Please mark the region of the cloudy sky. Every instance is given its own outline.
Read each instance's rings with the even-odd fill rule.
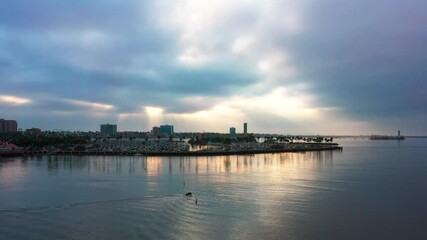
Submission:
[[[174,124],[176,131],[204,131],[227,132],[232,125],[241,133],[243,121],[248,123],[250,132],[295,134],[394,134],[399,129],[406,135],[427,135],[427,2],[423,0],[359,0],[355,1],[317,0],[134,0],[125,1],[101,0],[57,1],[53,0],[2,0],[0,11],[0,118],[17,120],[20,128],[38,127],[43,129],[84,130],[99,130],[100,123],[116,123],[120,131],[128,130],[149,131],[153,125]]]

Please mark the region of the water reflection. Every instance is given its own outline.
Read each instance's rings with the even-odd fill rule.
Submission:
[[[109,213],[105,219],[111,219],[111,216],[121,216],[127,226],[135,231],[139,230],[134,221],[125,220],[138,218],[147,232],[157,239],[174,237],[158,235],[158,229],[164,229],[183,238],[192,238],[187,233],[193,233],[199,238],[206,233],[217,233],[220,228],[221,233],[211,238],[222,238],[223,231],[226,236],[244,229],[255,229],[264,235],[263,229],[269,229],[278,234],[283,227],[283,223],[295,227],[290,222],[295,216],[294,211],[304,211],[310,204],[316,192],[323,191],[324,183],[313,181],[319,178],[319,169],[332,167],[333,152],[324,152],[291,153],[204,157],[152,157],[130,156],[46,156],[42,158],[27,158],[5,163],[10,167],[15,164],[24,169],[31,169],[41,175],[32,179],[34,192],[42,193],[36,201],[27,202],[13,197],[12,190],[5,194],[9,208],[25,206],[60,206],[70,204],[83,204],[84,208],[73,208],[70,215],[85,218],[88,212],[95,213],[104,212]],[[187,191],[192,191],[200,201],[196,209],[193,201],[180,196]],[[55,207],[58,211],[59,216],[68,215],[67,210]],[[22,192],[22,196],[38,196],[26,190]],[[107,221],[103,223],[109,227],[116,226]],[[53,179],[57,181],[53,184],[45,182]],[[56,176],[43,176],[46,172]],[[241,238],[253,238],[249,234]],[[147,198],[155,196],[155,201]],[[109,200],[114,200],[114,204],[110,204]],[[96,201],[99,205],[90,205]],[[76,227],[80,225],[66,224]]]
[[[317,152],[295,153],[266,154],[223,156],[183,157],[154,157],[132,156],[55,156],[33,157],[26,157],[19,160],[2,160],[0,163],[0,175],[3,180],[15,167],[21,171],[31,164],[41,168],[46,167],[49,173],[67,172],[76,173],[83,170],[87,173],[92,174],[119,174],[156,176],[164,174],[187,174],[230,173],[247,173],[261,171],[303,167],[320,168],[331,167],[333,160],[333,151],[321,151]]]
[[[19,182],[23,182],[27,179],[28,171],[27,161],[16,161],[9,159],[3,159],[5,160],[0,160],[0,187],[4,187],[7,188],[15,185],[15,183]]]
[[[39,158],[0,159],[0,238],[9,239],[66,239],[281,239],[318,239],[364,239],[378,238],[393,239],[420,239],[426,235],[423,221],[416,221],[426,213],[423,203],[427,200],[426,187],[426,145],[401,149],[401,161],[395,161],[396,148],[350,147],[344,152],[314,152],[211,157],[77,156],[46,156]],[[192,191],[193,198],[183,197],[186,191]],[[194,197],[198,197],[198,205],[194,203]]]

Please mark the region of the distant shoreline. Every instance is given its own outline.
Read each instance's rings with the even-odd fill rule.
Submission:
[[[147,151],[59,151],[51,152],[39,150],[31,151],[14,150],[10,151],[0,152],[0,157],[13,157],[30,156],[57,155],[98,156],[219,156],[242,155],[262,154],[269,153],[276,153],[299,152],[319,151],[338,150],[344,149],[337,144],[313,144],[305,143],[296,148],[272,149],[243,150],[217,151]]]

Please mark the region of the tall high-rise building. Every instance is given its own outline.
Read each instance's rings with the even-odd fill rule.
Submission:
[[[237,128],[231,127],[229,133],[231,137],[235,137],[236,133],[236,129]]]
[[[246,134],[247,134],[247,123],[244,123],[243,126],[243,133]]]
[[[100,126],[100,130],[101,134],[105,134],[114,135],[117,133],[117,125],[113,124],[101,124]]]
[[[174,133],[174,126],[172,125],[160,125],[160,133],[164,134],[173,135]]]
[[[8,120],[0,119],[0,134],[3,133],[12,133],[17,132],[17,121],[15,120]]]

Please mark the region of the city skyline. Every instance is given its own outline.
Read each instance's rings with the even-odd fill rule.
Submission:
[[[171,3],[166,1],[103,1],[57,2],[40,0],[36,1],[5,1],[0,9],[0,118],[17,120],[19,128],[28,129],[33,127],[49,130],[57,129],[86,131],[99,129],[99,124],[110,122],[118,125],[117,131],[148,131],[154,126],[168,123],[183,132],[228,132],[231,127],[249,123],[251,132],[289,134],[358,135],[383,134],[395,134],[399,128],[403,135],[427,135],[426,83],[427,70],[424,66],[427,56],[426,36],[427,6],[423,1],[358,1],[342,2],[330,1],[314,2],[290,0],[249,1],[245,0],[229,1],[188,0]]]

